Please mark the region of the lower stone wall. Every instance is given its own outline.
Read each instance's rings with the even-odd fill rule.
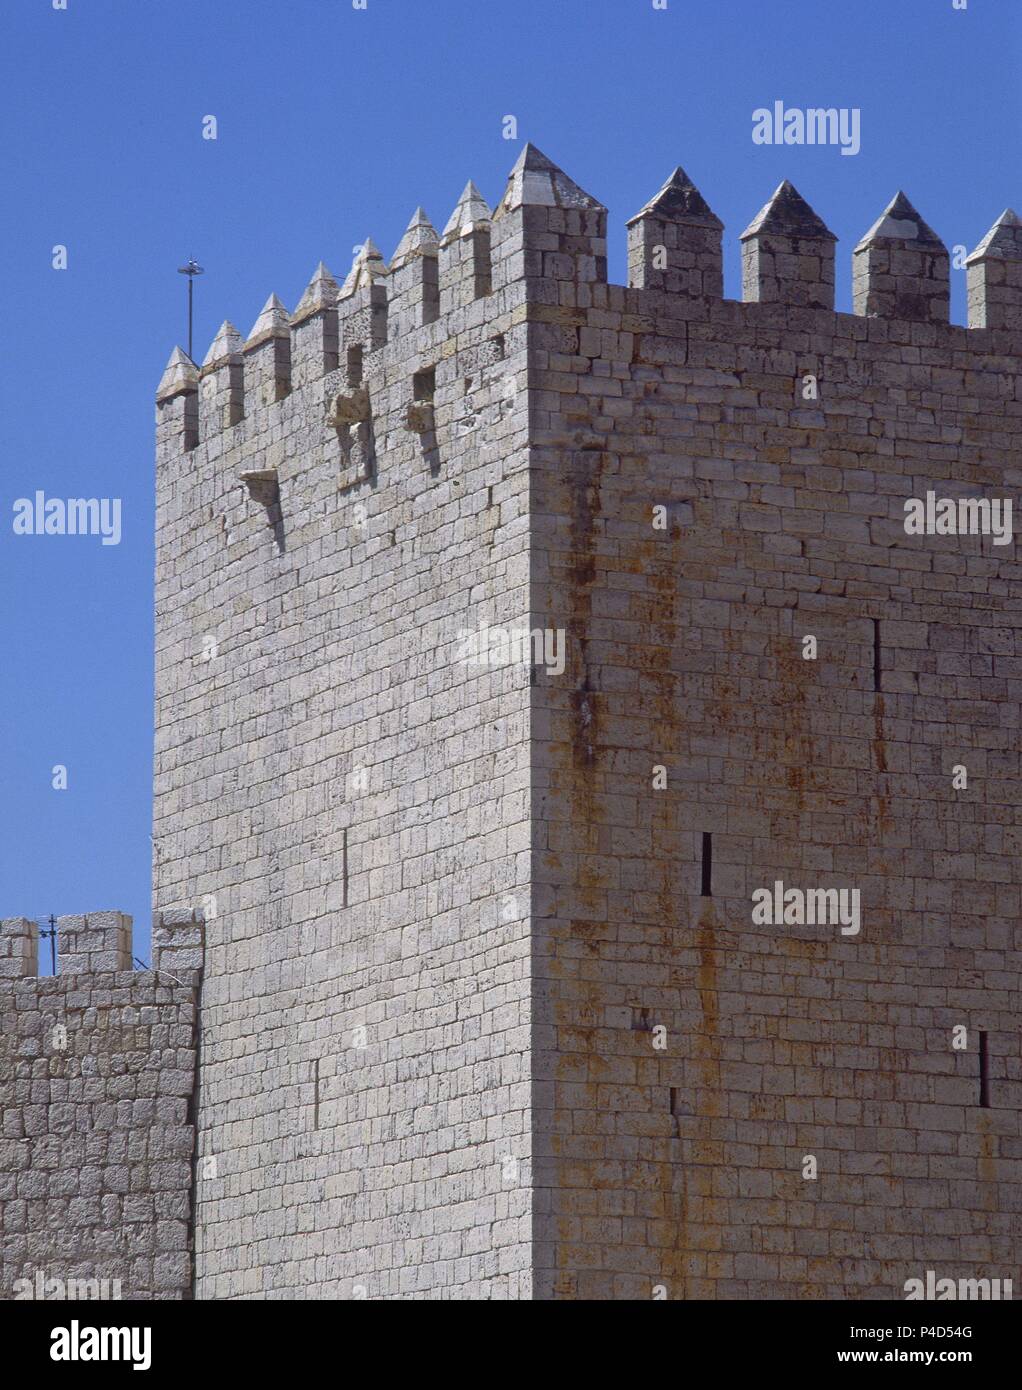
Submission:
[[[156,971],[130,969],[130,919],[116,912],[57,919],[64,974],[37,976],[37,928],[25,919],[9,919],[0,924],[0,1231],[0,1299],[190,1299],[192,1276],[191,1206],[199,971],[182,962],[201,958],[201,925],[190,919],[155,932]],[[127,950],[127,969],[100,969],[97,963],[123,964]]]

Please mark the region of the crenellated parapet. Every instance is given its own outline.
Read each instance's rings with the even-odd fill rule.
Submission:
[[[274,293],[267,300],[244,345],[243,352],[243,378],[246,395],[260,405],[267,405],[286,396],[291,391],[291,332],[288,312]]]
[[[232,426],[243,418],[245,401],[242,338],[233,324],[225,320],[221,326],[203,361],[199,374],[199,432],[203,438]]]
[[[126,972],[142,975],[167,971],[201,971],[203,966],[205,931],[202,913],[191,909],[158,914],[153,923],[152,973],[136,967],[132,951],[132,918],[116,910],[56,917],[58,972],[56,978]],[[0,981],[39,978],[39,923],[28,918],[14,917],[0,920]]]
[[[291,380],[294,388],[300,388],[336,369],[338,362],[339,336],[337,304],[339,288],[335,279],[321,260],[290,319],[291,335]]]
[[[39,930],[36,921],[24,918],[10,918],[0,921],[0,980],[18,979],[38,975]]]
[[[628,223],[628,282],[631,287],[661,290],[667,293],[721,298],[723,294],[721,239],[724,225],[713,212],[683,169],[677,167],[655,196]]]
[[[61,975],[132,970],[132,918],[118,912],[101,912],[84,915],[63,916],[57,919],[59,971]]]
[[[834,249],[836,238],[789,181],[785,180],[742,235],[743,299],[747,302],[778,302],[815,308],[834,309]]]
[[[388,268],[381,253],[371,239],[367,239],[357,254],[338,295],[339,336],[343,363],[355,350],[364,355],[385,345],[388,335]]]
[[[414,214],[391,260],[388,289],[388,332],[397,335],[433,322],[440,316],[440,293],[439,270],[440,238],[420,206]]]
[[[439,289],[439,312],[445,314],[462,307],[490,293],[492,282],[491,255],[491,211],[474,184],[470,179],[444,228],[440,241],[438,261]]]
[[[134,968],[130,916],[110,911],[57,917],[58,974],[39,975],[39,926],[27,917],[0,921],[0,1086],[3,1102],[3,1190],[0,1194],[0,1298],[75,1298],[72,1289],[106,1290],[76,1295],[117,1299],[181,1299],[191,1297],[193,1234],[191,1220],[203,941],[202,916],[189,912],[164,914],[154,926],[153,969]]]
[[[947,322],[947,252],[906,198],[895,199],[851,255],[791,182],[781,183],[741,235],[742,299],[723,299],[722,222],[680,167],[628,222],[628,285],[607,283],[607,209],[530,145],[493,208],[470,181],[446,222],[418,207],[387,257],[366,239],[343,276],[320,263],[292,313],[271,295],[245,339],[225,322],[200,368],[177,350],[159,388],[153,972],[89,972],[89,961],[124,961],[123,920],[78,920],[64,933],[87,968],[60,981],[29,980],[33,925],[15,923],[0,961],[24,996],[177,991],[202,965],[204,925],[179,903],[206,903],[213,939],[203,980],[201,1084],[175,1094],[195,1098],[196,1297],[346,1297],[365,1279],[369,1295],[646,1297],[665,1275],[675,1296],[745,1296],[753,1279],[771,1296],[894,1296],[930,1212],[950,1209],[961,1237],[950,1250],[975,1274],[1006,1236],[983,1212],[1015,1211],[1018,1043],[1005,960],[1016,908],[1010,827],[1018,604],[1004,503],[1016,489],[1022,441],[1019,220],[1006,212],[969,260],[970,327]],[[755,1204],[797,1187],[805,1106],[842,1203],[867,1168],[890,1182],[889,1201],[826,1209],[797,1265],[760,1250]],[[851,937],[749,918],[751,892],[840,872],[864,908]],[[677,1183],[679,1154],[707,1193],[710,1167],[749,1201],[715,1214],[711,1253]],[[955,498],[990,534],[914,533],[906,519]],[[957,1153],[960,1199],[904,1149],[906,1122],[923,1154]],[[641,1190],[666,1235],[617,1219]],[[995,1111],[972,1084],[989,1038]],[[835,284],[855,266],[855,312],[835,312]],[[895,1209],[900,1247],[872,1258]],[[973,1054],[956,1055],[949,1034],[962,1018]],[[660,1058],[648,1039],[656,1026],[674,1041]],[[512,632],[530,647],[508,663]],[[291,1218],[309,1200],[316,1222]]]
[[[1022,221],[1010,207],[1002,213],[986,236],[967,259],[968,321],[970,328],[1004,329],[1015,332],[1022,331]]]
[[[172,353],[157,390],[156,424],[158,449],[160,453],[172,454],[187,452],[195,448],[199,440],[198,405],[199,372],[196,366],[181,348],[177,346]]]
[[[548,293],[538,297],[554,303],[562,302],[558,287],[603,284],[607,282],[606,230],[607,209],[583,190],[532,145],[527,145],[513,168],[504,195],[494,212],[493,281],[495,289],[520,280],[536,279],[547,283]]]
[[[175,348],[157,391],[158,438],[164,454],[184,452],[341,369],[341,387],[361,392],[372,356],[428,330],[433,344],[460,331],[459,313],[519,285],[530,303],[585,309],[595,306],[598,287],[607,285],[607,210],[531,144],[525,146],[511,171],[505,191],[493,211],[470,180],[439,235],[422,207],[416,209],[388,265],[370,238],[360,247],[341,285],[321,261],[292,314],[274,294],[266,302],[246,340],[225,320],[199,368]],[[723,297],[722,223],[680,166],[627,225],[629,290],[665,301],[718,301]],[[948,249],[900,191],[852,251],[853,315],[907,323],[948,324],[949,274]],[[834,311],[836,237],[793,185],[785,180],[741,235],[742,303]],[[1022,224],[1008,208],[968,259],[969,328],[1019,331],[1022,321]],[[366,422],[359,395],[327,413],[345,426]]]
[[[947,323],[949,319],[950,287],[948,251],[941,240],[922,218],[903,193],[899,192],[856,246],[853,255],[853,309],[856,314],[932,323]]]

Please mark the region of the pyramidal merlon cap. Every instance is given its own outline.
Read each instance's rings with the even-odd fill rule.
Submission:
[[[413,215],[393,255],[390,266],[392,271],[415,257],[435,251],[439,244],[439,237],[421,205]]]
[[[196,366],[180,347],[176,347],[171,354],[158,386],[156,396],[157,400],[167,399],[184,391],[196,389],[199,376]]]
[[[723,229],[723,224],[708,206],[698,189],[679,165],[673,172],[654,196],[627,222],[628,226],[647,216],[658,216],[668,221],[701,222]]]
[[[218,331],[202,363],[202,368],[208,368],[218,364],[241,351],[242,345],[241,337],[237,329],[229,321],[225,320]]]
[[[777,188],[770,199],[740,236],[742,241],[759,234],[771,232],[787,236],[837,241],[836,237],[789,181],[785,180]]]
[[[910,242],[916,245],[945,249],[942,241],[923,219],[903,192],[899,191],[887,206],[881,215],[860,240],[853,250],[857,251],[880,240],[892,240]]]
[[[494,214],[495,218],[521,206],[546,206],[605,211],[604,207],[582,189],[532,144],[527,143],[510,173],[508,185]]]
[[[288,337],[290,332],[290,320],[286,308],[275,294],[271,294],[264,305],[252,328],[246,343],[246,348],[271,337]]]
[[[966,264],[989,257],[997,257],[1009,259],[1022,259],[1022,219],[1010,208],[1006,208],[975,249],[967,258]]]
[[[477,227],[489,225],[491,220],[491,210],[473,181],[469,180],[443,230],[442,239],[445,243],[468,234]]]
[[[296,308],[292,317],[292,322],[296,323],[314,314],[333,307],[336,303],[339,292],[337,282],[324,263],[320,261]]]
[[[355,256],[351,269],[340,290],[340,298],[348,297],[360,288],[368,287],[388,273],[382,254],[369,237]]]

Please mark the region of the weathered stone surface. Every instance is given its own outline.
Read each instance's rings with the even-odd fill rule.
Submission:
[[[785,180],[777,188],[771,198],[741,235],[743,276],[743,301],[761,303],[779,302],[813,308],[834,309],[834,235],[789,181]]]
[[[90,1259],[90,1231],[140,1229],[129,1275],[148,1297],[185,1287],[190,1114],[197,1116],[195,1295],[220,1298],[628,1298],[895,1298],[928,1267],[954,1279],[1015,1275],[1022,1133],[1019,989],[1021,606],[1015,550],[978,536],[905,534],[906,498],[1015,496],[1022,477],[1022,345],[1011,281],[986,270],[1014,266],[1015,224],[1004,217],[974,255],[977,329],[940,319],[944,250],[914,210],[895,201],[856,252],[857,314],[832,312],[833,237],[794,192],[781,190],[748,234],[756,253],[753,303],[719,297],[719,225],[680,173],[635,219],[636,282],[606,284],[606,212],[536,150],[524,155],[491,224],[474,191],[438,250],[440,317],[424,323],[413,254],[388,275],[368,252],[338,311],[322,281],[315,310],[292,324],[292,382],[269,401],[231,377],[237,345],[218,348],[218,406],[190,424],[178,392],[158,408],[154,977],[107,970],[52,981],[20,978],[31,933],[0,929],[6,1046],[16,1038],[19,1096],[0,1139],[14,1191],[5,1236],[8,1267],[25,1268],[39,1201]],[[859,890],[861,932],[754,922],[751,893],[778,881]],[[513,630],[562,633],[564,662],[475,660],[467,636]],[[97,1066],[44,1068],[49,1025],[63,1007]],[[200,1087],[195,1098],[191,1019],[203,940],[195,904],[206,904]],[[273,529],[238,480],[274,475],[287,506]],[[990,1055],[989,1104],[979,1103],[979,1032]],[[668,247],[664,280],[645,279],[656,245]],[[337,397],[364,403],[338,420]]]
[[[177,347],[172,352],[157,390],[157,401],[166,401],[183,392],[197,391],[199,376],[196,366],[181,348]]]
[[[14,942],[31,970],[18,980],[0,978],[0,1089],[4,1116],[0,1184],[0,1298],[25,1297],[27,1280],[37,1298],[73,1297],[69,1282],[99,1280],[104,1299],[183,1299],[192,1297],[191,1158],[194,1147],[198,970],[167,972],[167,961],[177,967],[176,942],[185,932],[191,955],[202,966],[202,925],[190,911],[187,926],[157,925],[154,944],[155,971],[134,970],[131,957],[131,919],[115,911],[57,918],[59,975],[38,978],[34,951],[25,956],[20,943],[37,944],[37,927],[22,920],[0,923],[0,965],[6,957],[5,945]],[[151,1252],[156,1262],[138,1260],[139,1251]],[[169,1209],[176,1211],[176,1220],[160,1219]]]
[[[606,215],[535,153],[523,160],[491,224],[471,187],[441,242],[471,246],[469,262],[440,261],[441,317],[398,329],[377,279],[358,320],[357,357],[196,449],[181,483],[179,455],[165,449],[160,498],[156,905],[167,908],[215,893],[223,922],[208,951],[200,1154],[218,1157],[241,1186],[199,1183],[199,1296],[424,1297],[645,1297],[837,1297],[896,1296],[927,1261],[976,1278],[1011,1272],[1011,1213],[1018,1200],[1017,866],[1018,582],[1007,555],[976,539],[906,537],[902,501],[925,490],[1018,486],[1020,338],[907,318],[838,315],[817,301],[833,286],[833,234],[785,184],[746,237],[773,259],[776,299],[736,304],[719,298],[719,225],[680,173],[634,220],[643,254],[673,229],[665,280],[627,289],[602,283]],[[777,879],[860,887],[865,908],[861,936],[751,924],[751,891]],[[459,661],[458,633],[482,625],[564,630],[565,672]],[[289,500],[287,551],[278,556],[228,486],[240,462],[278,467]],[[978,1107],[978,1029],[998,1057],[995,1110]],[[323,421],[323,402],[364,390],[372,408],[341,428]],[[286,1229],[276,1215],[307,1203],[318,1211],[316,1235]],[[699,895],[702,833],[713,834],[712,898]],[[189,661],[209,631],[230,660]],[[874,617],[881,633],[882,684],[873,691]],[[970,767],[968,795],[950,790],[956,762]],[[969,1027],[969,1051],[951,1052],[952,1023]],[[803,634],[818,635],[820,658],[802,660]],[[800,1177],[805,1153],[820,1160],[816,1184]]]
[[[722,297],[722,224],[683,169],[679,165],[658,192],[628,223],[628,282],[630,287],[662,290],[671,294]]]
[[[949,317],[949,254],[942,242],[900,190],[853,250],[853,309],[856,314],[947,324]]]
[[[371,238],[367,238],[355,256],[350,270],[339,292],[339,299],[346,299],[358,290],[368,288],[387,275],[387,267],[379,250]]]
[[[1015,332],[1022,330],[1022,219],[1009,207],[1001,215],[977,247],[967,259],[968,321],[970,327],[1005,329]]]

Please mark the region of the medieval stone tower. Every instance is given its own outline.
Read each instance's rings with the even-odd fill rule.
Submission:
[[[834,313],[835,236],[787,183],[742,234],[743,302],[722,299],[721,224],[681,169],[628,224],[629,287],[606,283],[606,210],[533,147],[525,148],[493,212],[470,183],[440,236],[419,210],[388,265],[368,241],[341,287],[321,264],[293,314],[271,296],[246,340],[225,322],[200,368],[175,351],[157,393],[155,973],[134,972],[118,914],[61,922],[78,946],[56,980],[37,980],[31,923],[3,924],[6,1206],[4,1292],[37,1267],[125,1279],[124,1296],[220,1298],[900,1298],[910,1277],[1016,1278],[1022,1209],[1020,1002],[1022,576],[1014,543],[981,527],[905,528],[911,498],[978,522],[1017,497],[1022,475],[1022,223],[1007,211],[968,260],[969,327],[949,324],[949,252],[900,193],[853,251],[854,313]],[[755,893],[785,902],[859,902],[856,919],[754,911]],[[79,1146],[89,1189],[70,1168],[62,1132]],[[549,634],[515,660],[516,634]]]

